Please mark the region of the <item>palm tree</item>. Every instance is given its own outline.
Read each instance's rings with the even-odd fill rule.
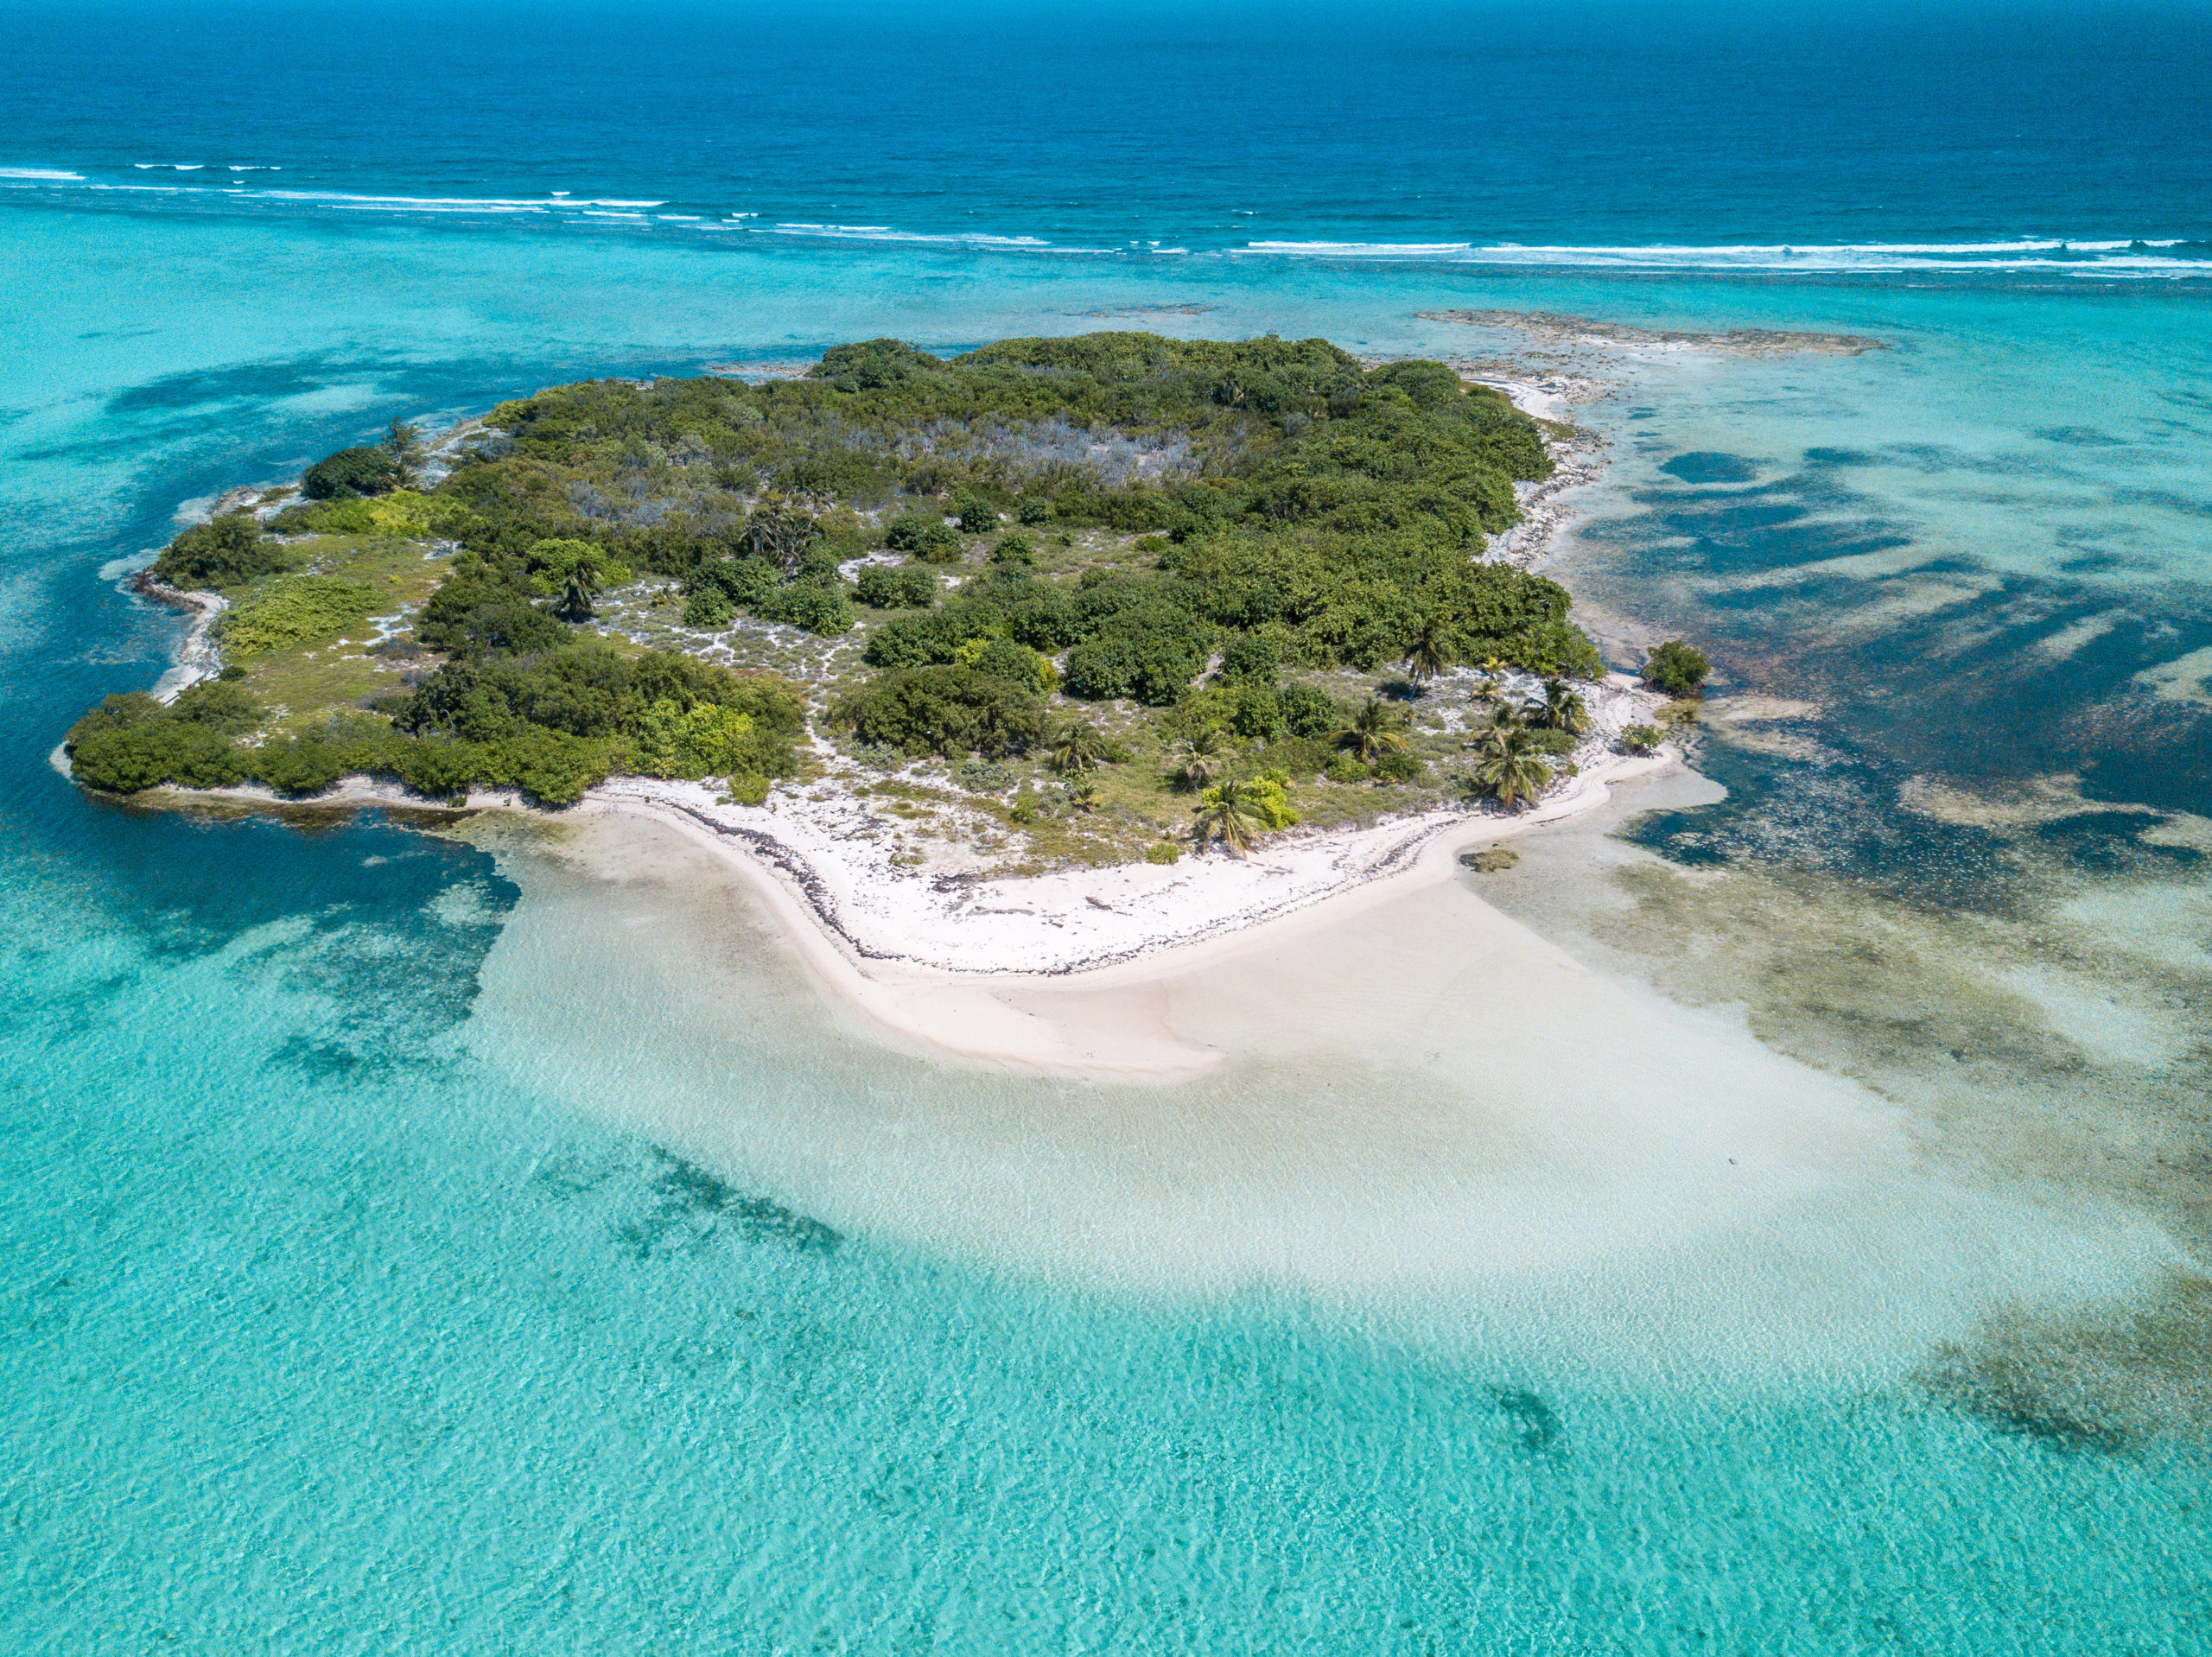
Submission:
[[[1433,616],[1424,620],[1404,659],[1408,676],[1417,685],[1424,684],[1452,664],[1458,653],[1448,627]]]
[[[1227,745],[1217,728],[1203,726],[1177,748],[1178,775],[1185,785],[1195,789],[1204,789],[1220,774],[1228,759]]]
[[[1217,839],[1227,851],[1241,858],[1248,853],[1264,827],[1264,819],[1256,808],[1256,786],[1249,781],[1230,780],[1205,790],[1196,811],[1195,835],[1201,844]]]
[[[1479,790],[1516,809],[1533,803],[1550,781],[1549,769],[1532,750],[1532,739],[1527,731],[1517,727],[1493,730],[1482,742],[1482,757],[1471,776]]]
[[[1501,698],[1491,710],[1491,728],[1493,732],[1525,729],[1528,723],[1528,710],[1521,704]]]
[[[592,562],[579,560],[562,576],[556,597],[556,613],[565,619],[581,621],[590,619],[594,613],[594,605],[603,587],[603,576],[599,568]]]
[[[1103,794],[1095,781],[1086,779],[1075,784],[1070,793],[1070,803],[1087,814],[1094,811],[1103,801]]]
[[[1588,729],[1590,721],[1585,700],[1561,678],[1546,679],[1543,685],[1544,701],[1536,711],[1537,722],[1545,727],[1578,735]]]
[[[1057,732],[1049,750],[1049,760],[1053,768],[1065,773],[1079,773],[1093,770],[1110,756],[1111,746],[1103,732],[1091,720],[1072,721]]]
[[[1401,719],[1397,712],[1372,695],[1354,714],[1351,727],[1338,739],[1339,746],[1352,751],[1363,764],[1371,764],[1384,752],[1405,751],[1408,743],[1397,727]]]

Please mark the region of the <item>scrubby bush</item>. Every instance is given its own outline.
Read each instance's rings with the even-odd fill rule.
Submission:
[[[780,571],[766,561],[752,557],[716,557],[697,565],[687,584],[693,594],[709,591],[719,594],[738,607],[750,607],[760,603],[783,583]]]
[[[224,787],[244,780],[245,770],[226,734],[207,723],[177,720],[169,709],[143,693],[110,696],[72,727],[64,743],[74,775],[89,787],[124,795],[172,781],[190,787]]]
[[[967,491],[957,495],[952,504],[952,514],[962,531],[970,534],[987,533],[997,528],[999,518],[995,505],[988,496],[979,491]]]
[[[588,569],[602,586],[619,586],[630,581],[632,573],[627,565],[613,556],[603,545],[596,542],[571,538],[543,538],[532,543],[524,556],[524,562],[537,586],[540,596],[556,596],[575,570]]]
[[[232,512],[183,531],[171,542],[149,571],[156,580],[182,590],[236,587],[288,567],[292,561],[284,545],[264,534],[251,511]]]
[[[423,644],[458,656],[486,656],[530,653],[558,648],[573,636],[569,629],[537,606],[525,575],[518,568],[489,568],[479,561],[467,568],[457,568],[432,596],[418,616],[415,631]]]
[[[694,779],[713,775],[727,776],[764,771],[764,756],[751,715],[734,705],[701,701],[686,708],[669,698],[652,702],[637,719],[633,733],[633,765],[641,775]]]
[[[1277,679],[1281,665],[1279,653],[1271,640],[1259,635],[1246,633],[1231,638],[1224,647],[1218,676],[1224,683],[1272,684]]]
[[[800,582],[774,590],[753,606],[755,612],[766,620],[793,625],[819,636],[838,636],[850,631],[855,623],[845,587]]]
[[[810,377],[825,381],[842,391],[853,392],[876,390],[898,384],[913,375],[944,366],[942,361],[894,339],[884,338],[833,347],[808,371]]]
[[[1205,664],[1205,651],[1187,639],[1130,627],[1100,634],[1074,647],[1069,653],[1065,678],[1066,694],[1086,700],[1131,699],[1156,707],[1172,703],[1181,695]]]
[[[283,577],[218,619],[213,632],[226,651],[238,657],[250,657],[332,638],[365,619],[377,606],[377,593],[370,584],[337,577],[300,575]]]
[[[892,550],[902,551],[925,562],[947,563],[957,561],[965,548],[958,530],[933,516],[909,513],[893,519],[886,530],[885,545]]]
[[[308,468],[302,479],[302,492],[312,501],[384,494],[399,486],[404,480],[400,460],[386,448],[380,447],[359,447],[344,449]]]
[[[339,746],[310,736],[270,743],[251,752],[252,775],[280,794],[295,797],[310,796],[328,788],[348,771],[347,756]]]
[[[1648,754],[1656,749],[1663,740],[1663,734],[1657,727],[1639,723],[1628,726],[1619,733],[1622,748],[1632,754]]]
[[[267,713],[236,680],[202,680],[187,687],[169,707],[173,717],[184,722],[203,726],[227,736],[241,733],[255,727]]]
[[[929,569],[912,566],[894,568],[880,565],[864,565],[859,572],[855,594],[860,602],[878,608],[925,608],[935,603],[938,591],[938,579]]]
[[[484,530],[484,520],[454,496],[397,489],[374,498],[352,495],[289,505],[275,518],[274,528],[283,534],[348,534],[416,539],[433,536],[457,539]]]
[[[954,661],[982,674],[1007,680],[1046,695],[1056,688],[1058,677],[1051,662],[1039,652],[1010,638],[971,639],[955,653]]]
[[[1047,498],[1040,495],[1026,495],[1020,499],[1016,507],[1016,517],[1022,524],[1033,527],[1051,523],[1055,516],[1052,502]]]
[[[703,587],[688,595],[684,601],[681,617],[685,626],[709,631],[721,631],[734,619],[737,606],[725,594],[713,587]]]
[[[1371,767],[1374,776],[1382,780],[1398,783],[1416,782],[1426,775],[1427,765],[1421,757],[1408,749],[1387,751],[1377,756]]]
[[[488,756],[476,745],[438,740],[420,740],[394,744],[394,765],[401,780],[411,790],[431,798],[448,799],[467,795],[472,784],[488,771]]]
[[[1040,740],[1045,727],[1044,704],[1035,692],[1004,679],[958,665],[934,665],[887,672],[840,707],[840,714],[862,741],[886,745],[913,756],[934,752],[956,759],[972,752],[992,756],[1023,752]]]
[[[1034,545],[1027,536],[1015,532],[1000,536],[990,553],[990,562],[995,567],[1027,568],[1033,565],[1035,557]]]
[[[1703,654],[1684,640],[1665,641],[1648,652],[1642,672],[1645,682],[1673,696],[1690,696],[1699,692],[1710,671],[1709,663]]]
[[[1333,700],[1315,686],[1296,684],[1281,686],[1276,694],[1288,733],[1299,738],[1323,738],[1333,735],[1344,725],[1344,715]]]

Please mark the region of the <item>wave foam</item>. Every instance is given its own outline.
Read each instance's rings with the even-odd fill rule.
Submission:
[[[1956,270],[2003,271],[2050,270],[2115,274],[2182,275],[2212,270],[2212,261],[2196,257],[2203,245],[2183,241],[2037,239],[1974,243],[1883,243],[1813,244],[1643,245],[1418,244],[1254,241],[1237,251],[1249,254],[1304,257],[1419,259],[1490,265],[1652,270],[1869,271]]]
[[[847,224],[793,220],[761,224],[757,212],[721,209],[705,202],[704,212],[658,213],[672,232],[733,232],[833,241],[1061,255],[1213,257],[1444,263],[1479,267],[1695,273],[1872,274],[1886,272],[2055,273],[2116,279],[2201,277],[2212,273],[2212,243],[2177,239],[2057,238],[1784,244],[1589,244],[1276,238],[1210,247],[1134,241],[1113,247],[1059,242],[1039,235],[902,229],[887,224]],[[550,224],[633,225],[652,231],[646,214],[673,204],[664,200],[575,197],[564,190],[526,197],[419,196],[245,185],[238,175],[281,167],[229,163],[218,168],[229,175],[220,187],[211,181],[125,182],[57,168],[0,167],[0,182],[18,187],[168,196],[181,204],[217,200],[277,210],[537,219]],[[207,163],[136,162],[134,171],[197,172]]]

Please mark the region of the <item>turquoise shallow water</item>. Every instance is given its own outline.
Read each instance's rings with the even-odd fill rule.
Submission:
[[[2202,1454],[2170,1442],[2115,1458],[1989,1427],[1888,1385],[1716,1386],[1693,1372],[1662,1385],[1475,1342],[1440,1355],[1257,1291],[1198,1305],[1054,1290],[847,1235],[521,1091],[461,1040],[462,988],[512,898],[480,855],[366,825],[322,840],[320,902],[257,924],[100,926],[20,893],[11,904],[10,1075],[39,1080],[8,1112],[7,1644],[35,1650],[66,1627],[72,1648],[574,1650],[1007,1649],[1509,1651],[2188,1649],[2202,1599]],[[798,1074],[785,1100],[801,1111],[817,1079]]]
[[[1736,1362],[1657,1294],[1586,1336],[1588,1305],[1635,1304],[1646,1286],[1573,1277],[1471,1305],[1418,1285],[1370,1303],[1292,1273],[1165,1269],[1140,1284],[893,1223],[959,1143],[944,1124],[988,1118],[1044,1177],[1019,1218],[1072,1234],[1129,1204],[1068,1123],[1136,1108],[1111,1092],[931,1070],[838,1033],[756,927],[722,941],[734,972],[712,1028],[646,953],[592,930],[617,911],[575,872],[341,817],[304,830],[154,816],[86,802],[47,763],[68,719],[101,693],[150,682],[177,633],[102,568],[172,533],[182,503],[283,473],[397,416],[448,416],[583,374],[798,357],[886,331],[946,348],[1014,333],[1124,326],[1326,334],[1357,350],[1491,354],[1509,342],[1416,313],[1495,307],[1578,313],[1654,328],[1808,327],[1874,334],[1890,348],[1850,359],[1562,354],[1538,366],[1619,381],[1587,416],[1614,464],[1564,568],[1625,651],[1643,629],[1710,641],[1732,691],[1814,703],[1796,723],[1716,727],[1700,765],[1732,790],[1657,794],[1613,836],[1486,889],[1604,968],[1741,1019],[1764,1041],[1883,1088],[1947,1171],[2063,1236],[2095,1204],[2157,1229],[2184,1264],[2212,1246],[2204,1201],[2206,714],[2184,665],[2211,641],[2212,334],[2201,291],[2041,269],[1748,278],[1719,257],[1661,277],[1368,258],[1079,257],[851,238],[702,246],[618,225],[504,225],[253,206],[92,211],[60,193],[11,194],[0,214],[0,1645],[10,1650],[1838,1652],[2203,1650],[2212,1469],[2178,1335],[2165,1325],[2038,1381],[2081,1337],[2028,1327],[2028,1381],[1969,1410],[1915,1381],[1907,1343]],[[1746,237],[2190,236],[2187,124],[2090,223],[2094,178],[2033,183],[1972,121],[1922,135],[2012,182],[1896,209],[1893,236],[1846,181],[1794,220],[1756,167],[1707,202],[1746,204]],[[620,145],[555,181],[457,144],[316,152],[290,90],[260,100],[255,143],[334,188],[672,189]],[[992,233],[1198,233],[1220,204],[1124,174],[1013,177]],[[1268,230],[1301,240],[1478,238],[1487,195],[1437,204],[1349,198],[1325,170],[1292,186],[1246,176]],[[190,125],[181,102],[105,117],[97,145],[42,103],[23,166],[106,172],[252,147]],[[1581,219],[1483,220],[1610,246],[1690,240],[1634,170]],[[1705,1275],[1732,1330],[1797,1328],[1805,1307],[1718,1252]],[[563,1071],[549,1024],[588,1024],[593,975],[619,973],[631,1048]],[[657,1090],[721,1086],[760,1143],[722,1136],[710,1161]],[[855,219],[951,232],[948,198],[886,189]],[[777,149],[761,187],[799,216],[844,199]],[[1395,1096],[1353,1068],[1265,1087],[1382,1108]],[[2065,813],[1981,812],[2055,775]],[[1173,1245],[1270,1217],[1227,1201]],[[1920,1292],[1911,1272],[1849,1286],[1876,1305]]]

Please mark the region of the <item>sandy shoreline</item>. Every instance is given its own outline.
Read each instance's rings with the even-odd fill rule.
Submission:
[[[379,778],[350,777],[312,800],[286,801],[261,787],[149,790],[149,803],[302,811],[397,809],[432,816],[511,811],[558,829],[544,848],[606,879],[626,879],[622,826],[651,822],[705,852],[760,898],[817,983],[893,1038],[963,1057],[1065,1074],[1173,1077],[1211,1069],[1218,1053],[1128,1025],[1077,1028],[1053,1017],[1039,992],[1122,988],[1185,973],[1228,953],[1270,950],[1315,917],[1341,917],[1417,887],[1454,880],[1459,850],[1498,842],[1604,805],[1614,783],[1654,773],[1675,761],[1664,752],[1648,757],[1611,756],[1525,813],[1451,807],[1358,828],[1276,838],[1243,860],[1210,852],[1168,867],[1141,863],[990,879],[948,879],[885,867],[831,811],[725,804],[705,785],[632,778],[609,781],[566,812],[546,812],[505,791],[476,792],[462,806],[436,806]]]

